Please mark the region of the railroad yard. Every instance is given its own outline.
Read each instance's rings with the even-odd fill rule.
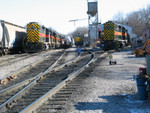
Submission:
[[[4,5],[1,7],[0,30],[0,113],[150,113],[150,23],[149,19],[150,15],[150,7],[149,0],[135,1],[121,1],[117,0],[112,1],[102,0],[76,0],[72,1],[66,0],[58,0],[53,1],[49,0],[40,1],[40,0],[33,1],[23,0],[7,1],[5,0],[0,3]]]
[[[98,58],[96,62],[93,63],[89,69],[82,73],[90,76],[86,79],[84,81],[80,87],[77,92],[75,92],[67,103],[68,113],[150,113],[150,103],[146,100],[143,101],[139,99],[137,92],[137,87],[136,82],[133,78],[133,75],[137,75],[139,73],[138,71],[139,67],[145,67],[146,64],[145,57],[140,57],[138,58],[133,55],[131,50],[123,50],[125,51],[111,53],[116,61],[117,61],[117,65],[109,65],[109,59],[108,57],[106,58],[102,61]]]
[[[118,112],[127,113],[149,113],[149,102],[146,100],[143,101],[138,98],[136,82],[133,78],[133,76],[138,74],[138,68],[146,66],[145,57],[135,57],[131,50],[127,48],[119,52],[109,51],[105,52],[101,50],[83,49],[80,55],[75,48],[70,48],[64,51],[63,49],[45,51],[40,53],[40,56],[38,53],[30,54],[21,54],[9,55],[1,57],[0,62],[4,65],[0,67],[1,71],[1,75],[0,96],[1,97],[0,104],[0,111],[9,113],[16,112],[20,112],[24,113],[33,111],[39,113],[48,113],[46,112],[55,113],[120,113]],[[109,57],[107,57],[111,55],[113,56],[113,61],[116,61],[116,66],[115,64],[111,65],[109,63]]]

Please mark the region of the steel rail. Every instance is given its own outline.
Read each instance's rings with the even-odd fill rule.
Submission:
[[[24,86],[28,84],[32,81],[38,77],[36,76],[34,77],[33,77],[22,82],[16,84],[7,88],[0,90],[0,94],[2,95],[12,92],[14,90],[20,89],[19,88]]]
[[[2,95],[3,94],[10,93],[10,92],[19,88],[28,84],[39,76],[40,75],[36,75],[36,76],[26,80],[22,82],[18,83],[17,84],[2,90],[0,90],[0,94]],[[46,70],[50,69],[49,70],[53,68],[63,56],[65,53],[65,51],[54,63]]]
[[[22,82],[7,88],[0,91],[1,96],[2,95],[12,92],[14,90],[19,89],[19,88],[27,85],[33,81],[34,80],[39,78],[39,76],[43,73],[41,73],[36,76],[26,80]],[[8,100],[2,104],[0,106],[0,110],[1,108],[4,109],[6,110],[2,110],[3,111],[7,110],[6,109],[5,107],[7,107],[11,105],[12,105],[13,102],[11,102],[15,100],[13,99],[22,92],[22,90],[20,91],[15,95]],[[53,68],[63,56],[64,55],[66,51],[64,51],[64,52],[52,65],[48,68],[49,70]]]
[[[57,68],[53,68],[57,63],[56,64],[55,62],[53,66],[48,68],[45,72],[43,72],[36,76],[34,80],[31,82],[25,87],[23,89],[13,96],[8,100],[2,104],[0,106],[0,111],[6,112],[4,111],[8,110],[6,109],[14,105],[17,100],[23,95],[32,87],[34,87],[35,84],[47,74],[58,70],[66,66],[66,65],[70,65],[72,63],[77,61],[78,59],[79,61],[80,55],[78,55],[78,56],[70,61],[66,62],[66,63],[56,67]],[[60,59],[63,55],[59,58]],[[57,61],[58,63],[58,60]]]
[[[48,92],[42,96],[37,100],[35,101],[31,104],[21,111],[18,113],[32,113],[34,111],[40,106],[48,99],[50,98],[55,94],[62,88],[70,81],[72,80],[79,74],[86,69],[89,65],[90,64],[95,61],[95,54],[92,53],[91,56],[91,60],[85,65],[77,71],[70,74],[69,74],[68,78],[67,78],[60,83],[56,86],[53,88]]]
[[[44,59],[40,60],[31,64],[19,69],[18,70],[18,71],[10,73],[11,74],[8,74],[4,77],[0,79],[0,84],[2,84],[6,83],[6,82],[11,80],[15,78],[17,74],[18,74],[26,70],[30,69],[30,68],[35,66],[36,65],[42,62],[43,60]],[[50,56],[46,56],[45,59],[49,57]],[[54,66],[53,65],[53,67],[54,67]]]

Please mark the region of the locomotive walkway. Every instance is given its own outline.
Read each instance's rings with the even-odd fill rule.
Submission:
[[[120,52],[116,52],[112,54],[115,61],[116,60],[117,61],[117,65],[109,65],[109,59],[107,58],[102,61],[99,59],[90,66],[87,70],[83,72],[83,74],[87,74],[90,76],[88,78],[84,80],[83,84],[79,87],[78,91],[72,95],[70,99],[67,103],[66,113],[150,113],[150,104],[147,100],[143,101],[139,100],[137,93],[137,89],[136,82],[137,81],[133,80],[133,75],[137,75],[139,73],[138,70],[141,67],[145,67],[146,63],[145,62],[145,57],[141,57],[137,58],[133,55],[132,55],[130,50],[125,50]]]

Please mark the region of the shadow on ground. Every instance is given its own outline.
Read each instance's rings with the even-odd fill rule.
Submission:
[[[98,97],[99,101],[100,102],[79,102],[75,105],[73,106],[77,109],[76,110],[82,111],[93,110],[100,110],[104,112],[102,113],[132,113],[133,109],[137,111],[141,110],[145,111],[144,110],[150,109],[149,108],[150,105],[146,102],[148,101],[142,101],[138,100],[138,95],[136,94],[131,94],[129,95],[124,94],[120,95],[114,95],[104,96],[100,96]]]

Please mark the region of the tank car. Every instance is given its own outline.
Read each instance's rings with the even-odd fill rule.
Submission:
[[[63,48],[66,49],[72,47],[72,46],[74,43],[74,39],[69,36],[63,36],[63,38],[61,40],[61,47],[59,48]]]
[[[72,47],[72,46],[74,42],[73,38],[69,37],[71,36],[66,36],[64,40],[63,48],[68,48]]]
[[[8,53],[9,51],[12,52],[23,52],[22,41],[23,39],[26,35],[26,31],[25,27],[23,27],[7,22],[3,20],[0,20],[0,52],[1,56],[3,53],[4,55]]]
[[[122,26],[111,21],[107,21],[109,22],[104,23],[104,36],[102,37],[101,46],[103,50],[116,50],[120,48],[122,48],[127,45],[128,45],[128,40],[127,35],[128,33],[126,29]]]
[[[61,39],[60,39],[58,34],[53,31],[52,31],[36,22],[29,22],[31,23],[27,24],[27,36],[23,43],[24,43],[24,48],[25,52],[37,52],[45,50],[52,48],[56,48],[60,47]]]

